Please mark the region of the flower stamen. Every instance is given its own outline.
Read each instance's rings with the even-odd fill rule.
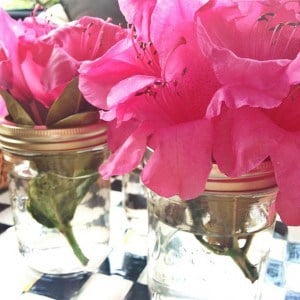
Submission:
[[[91,54],[91,59],[93,59],[97,57],[97,53],[101,47],[102,46],[102,42],[104,33],[104,29],[105,29],[106,24],[105,22],[102,26],[101,24],[101,28],[98,32],[98,33],[95,43],[95,47],[93,48],[93,52]],[[93,25],[93,23],[90,24]]]
[[[268,27],[270,23],[270,18],[276,17],[274,13],[270,12],[271,13],[266,13],[261,16],[257,19],[257,22],[255,22],[251,31],[250,37],[250,55],[253,53],[254,58],[260,59],[259,58],[263,59],[265,55],[265,45],[264,41],[266,40],[266,36],[268,32]],[[258,26],[264,22],[264,26]],[[254,50],[251,46],[254,45]],[[254,41],[254,43],[251,42]],[[262,37],[260,38],[257,37]]]
[[[273,58],[274,58],[280,39],[282,32],[282,28],[283,28],[285,24],[281,23],[280,23],[273,27],[268,30],[273,32],[272,33],[272,34],[270,42],[269,47],[271,53],[270,57]]]
[[[292,33],[291,34],[289,38],[283,51],[283,55],[286,55],[288,49],[291,43],[291,42],[294,38],[299,25],[300,25],[300,22],[294,23],[296,22],[290,22],[285,25],[293,27]]]
[[[262,60],[267,59],[288,58],[290,59],[295,56],[298,51],[299,46],[296,44],[299,37],[296,35],[300,24],[297,20],[293,21],[288,20],[281,22],[282,18],[280,14],[270,12],[264,14],[260,16],[254,24],[251,33],[249,49],[250,49],[250,54],[253,58]],[[276,18],[281,21],[276,23]],[[261,23],[264,26],[260,26]]]

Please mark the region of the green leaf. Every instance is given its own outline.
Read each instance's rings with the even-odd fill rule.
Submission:
[[[84,266],[88,261],[82,252],[72,231],[71,222],[76,211],[77,206],[84,198],[92,186],[99,178],[98,169],[99,165],[103,162],[106,156],[106,151],[83,151],[81,152],[74,152],[58,153],[51,155],[37,155],[32,158],[31,167],[36,170],[38,175],[30,180],[28,187],[28,195],[29,199],[27,207],[35,220],[41,224],[49,228],[57,228],[65,237],[68,241],[74,253]]]
[[[40,173],[39,175],[30,181],[28,190],[29,198],[29,203],[28,208],[36,220],[43,225],[50,228],[54,227],[61,228],[71,220],[72,220],[77,204],[77,200],[76,189],[74,185],[74,181],[71,179],[47,173]]]
[[[28,208],[36,220],[43,225],[50,228],[56,227],[59,229],[70,222],[74,215],[77,206],[86,194],[90,186],[95,182],[98,177],[98,174],[94,174],[83,177],[73,178],[63,177],[55,174],[45,173],[41,173],[31,180],[29,184],[28,195],[29,193],[29,203]]]
[[[23,125],[34,126],[35,124],[31,117],[18,101],[7,92],[8,91],[1,90],[0,93],[4,100],[6,104],[7,110],[14,123]]]
[[[99,118],[99,114],[98,111],[87,111],[89,112],[84,112],[72,115],[65,118],[55,123],[48,126],[50,128],[67,128],[69,127],[86,125],[96,122]]]
[[[46,120],[46,126],[50,127],[53,124],[67,117],[75,114],[79,112],[80,104],[83,99],[82,95],[78,87],[78,76],[68,84],[63,92],[60,96],[52,105],[49,110]]]
[[[37,222],[49,228],[56,228],[63,234],[69,242],[72,248],[74,253],[83,264],[87,264],[88,261],[82,252],[73,234],[70,223],[74,216],[77,206],[82,200],[88,191],[90,187],[98,178],[98,174],[93,173],[85,176],[77,177],[64,177],[56,174],[48,173],[41,173],[30,181],[28,189],[29,202],[27,208]]]

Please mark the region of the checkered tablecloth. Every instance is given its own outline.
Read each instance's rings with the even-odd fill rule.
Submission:
[[[7,191],[2,191],[0,197],[0,299],[11,300],[23,299],[36,300],[48,299],[63,300],[69,300],[73,299],[80,300],[145,300],[150,299],[146,281],[146,256],[147,236],[130,229],[123,206],[123,197],[121,180],[117,178],[112,181],[111,199],[112,209],[112,221],[115,217],[117,221],[112,223],[112,239],[111,243],[112,249],[108,256],[99,267],[98,272],[86,274],[73,278],[58,276],[41,275],[28,268],[24,263],[18,249]],[[300,228],[287,228],[282,222],[277,222],[273,241],[271,247],[271,254],[268,263],[263,292],[263,300],[300,300]]]

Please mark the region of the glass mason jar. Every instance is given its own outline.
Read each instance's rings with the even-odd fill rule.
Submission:
[[[131,172],[122,176],[122,186],[124,198],[123,204],[128,222],[128,227],[132,230],[138,234],[142,236],[146,236],[148,232],[148,220],[147,203],[147,199],[145,193],[145,188],[140,179],[141,173],[141,168],[136,168]]]
[[[139,166],[129,173],[122,176],[123,205],[125,216],[127,220],[126,225],[126,233],[125,237],[126,241],[126,252],[128,252],[135,255],[142,256],[146,258],[148,250],[147,244],[148,226],[148,220],[147,201],[145,188],[141,180],[141,167]]]
[[[277,192],[276,184],[271,163],[268,161],[246,175],[239,178],[228,178],[214,165],[207,183],[205,192],[195,199],[184,201],[176,197],[166,199],[148,190],[149,231],[148,274],[148,283],[152,299],[168,300],[175,299],[206,299],[210,300],[221,299],[231,300],[250,299],[259,299],[262,281],[264,273],[275,221],[275,200]]]
[[[51,274],[70,274],[97,269],[107,254],[109,237],[109,206],[110,182],[102,180],[98,173],[98,167],[107,158],[106,137],[106,127],[104,123],[98,122],[93,124],[79,127],[60,129],[47,129],[43,127],[19,127],[9,123],[0,124],[0,141],[3,151],[4,159],[8,162],[9,172],[9,190],[15,226],[20,252],[26,261],[29,267],[39,272]]]

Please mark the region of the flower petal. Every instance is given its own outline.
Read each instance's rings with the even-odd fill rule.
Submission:
[[[24,35],[24,27],[21,22],[17,22],[17,21],[10,17],[8,13],[2,9],[0,9],[0,28],[1,26],[0,35],[1,47],[6,57],[5,68],[9,68],[9,72],[3,72],[1,78],[1,85],[7,89],[11,89],[16,86],[23,91],[23,95],[21,95],[21,100],[26,96],[30,97],[31,95],[26,84],[25,84],[23,75],[20,69],[19,54],[16,50],[18,47],[18,37]],[[4,55],[1,56],[4,57]]]
[[[99,18],[84,16],[78,20],[71,22],[59,27],[55,30],[51,31],[48,36],[44,37],[45,41],[51,44],[56,44],[63,49],[73,58],[79,62],[86,60],[93,60],[103,55],[114,44],[127,35],[126,31],[119,26],[110,23]]]
[[[300,82],[299,68],[300,66],[300,52],[295,59],[289,64],[287,73],[289,78],[290,83],[293,84],[299,84]]]
[[[107,97],[107,102],[109,106],[109,107],[122,103],[128,98],[144,88],[152,84],[157,80],[159,79],[159,78],[151,76],[141,75],[134,75],[136,76],[129,77],[119,82],[115,85],[112,88],[109,93]],[[126,91],[126,93],[123,92]]]
[[[197,197],[204,189],[211,167],[212,130],[210,121],[204,120],[181,124],[175,126],[163,129],[153,135],[153,139],[150,145],[154,151],[142,172],[142,180],[145,185],[158,194],[165,197],[179,195],[182,199],[187,200]]]
[[[150,0],[146,1],[136,0],[118,0],[120,9],[129,24],[134,24],[137,34],[145,41],[150,40],[150,35],[149,31],[152,12],[156,4],[157,0]]]
[[[244,107],[239,109],[230,110],[223,112],[216,121],[216,129],[214,143],[214,157],[221,171],[229,176],[236,177],[240,176],[256,167],[263,161],[268,158],[284,135],[284,132],[278,127],[260,110],[247,107]]]
[[[185,0],[187,1],[177,0],[168,1],[162,0],[157,0],[157,3],[153,12],[151,20],[151,39],[162,57],[167,58],[170,52],[175,48],[179,41],[183,38],[186,40],[195,42],[195,31],[194,14],[201,6],[204,1],[194,0]]]
[[[52,91],[58,87],[64,86],[69,82],[75,77],[78,76],[79,63],[61,48],[55,47],[52,52],[51,56],[48,60],[47,66],[45,67],[43,72],[41,75],[41,82],[46,91]]]
[[[93,105],[102,109],[108,109],[107,101],[107,97],[110,90],[115,84],[124,79],[137,74],[145,74],[145,70],[140,66],[142,65],[136,63],[136,54],[133,48],[131,39],[124,39],[116,44],[101,57],[93,61],[89,61],[83,62],[79,69],[79,88],[87,100]]]
[[[265,91],[257,89],[249,85],[240,83],[240,85],[236,84],[237,85],[226,86],[226,85],[217,90],[217,91],[213,96],[207,108],[206,115],[209,118],[215,117],[221,113],[223,103],[225,103],[228,108],[240,108],[244,106],[249,106],[254,107],[264,108],[268,109],[273,108],[281,104],[283,98],[287,95],[283,93],[282,98],[275,97],[269,94]]]
[[[141,161],[144,155],[146,149],[148,136],[153,132],[154,132],[157,126],[155,123],[149,123],[145,122],[136,129],[126,140],[108,159],[104,164],[100,166],[99,171],[104,179],[108,179],[110,176],[123,174],[128,173],[137,167]]]
[[[273,3],[274,7],[261,1],[228,1],[214,0],[200,8],[197,14],[197,26],[198,44],[201,50],[211,61],[217,78],[224,87],[214,97],[212,103],[208,109],[207,116],[212,117],[220,113],[222,104],[225,103],[228,107],[235,108],[248,105],[253,107],[270,108],[278,106],[289,91],[290,83],[287,73],[287,67],[295,57],[293,33],[289,44],[285,38],[285,32],[277,39],[275,50],[272,44],[272,25],[276,26],[276,17],[268,19],[263,23],[260,19],[271,9],[278,11],[282,7],[283,13],[278,13],[279,17],[290,21],[290,10],[278,3]],[[293,17],[297,17],[296,11]],[[263,43],[267,40],[266,45]]]
[[[8,114],[7,107],[6,109],[6,104],[4,100],[0,94],[0,118],[3,118],[7,116]]]
[[[0,42],[0,87],[3,87],[4,90],[5,88],[10,89],[11,87],[10,83],[12,82],[12,68],[11,63],[8,59],[4,50]]]
[[[176,105],[176,102],[167,103],[167,106],[163,105],[166,103],[161,103],[156,99],[160,96],[154,97],[148,97],[148,95],[143,95],[138,96],[135,95],[127,99],[126,102],[118,104],[116,107],[116,115],[118,122],[122,122],[131,119],[135,119],[141,122],[146,121],[152,121],[158,124],[164,124],[163,127],[175,123],[171,118],[171,111],[169,108],[172,104]],[[177,114],[179,114],[175,107],[174,109]]]
[[[53,102],[59,95],[62,90],[62,88],[59,90],[54,89],[50,91],[46,91],[41,81],[41,78],[47,64],[53,48],[52,46],[42,42],[33,42],[27,41],[20,39],[19,44],[19,64],[23,75],[24,81],[29,89],[33,99],[40,101],[45,107],[49,107]],[[30,98],[24,98],[23,90],[18,87],[18,85],[16,85],[9,91],[13,94],[20,100],[22,99],[26,100]],[[49,74],[53,79],[54,74]]]
[[[109,148],[112,152],[116,151],[137,128],[139,123],[135,120],[131,120],[127,122],[122,122],[121,126],[117,126],[117,121],[107,122],[108,129],[107,133],[107,137]]]
[[[287,225],[300,225],[300,216],[295,214],[300,211],[300,200],[299,196],[300,192],[299,178],[300,160],[300,156],[296,154],[300,152],[300,132],[286,134],[285,136],[274,149],[271,157],[275,172],[277,184],[278,184],[280,192],[278,198],[277,209],[280,216]]]

